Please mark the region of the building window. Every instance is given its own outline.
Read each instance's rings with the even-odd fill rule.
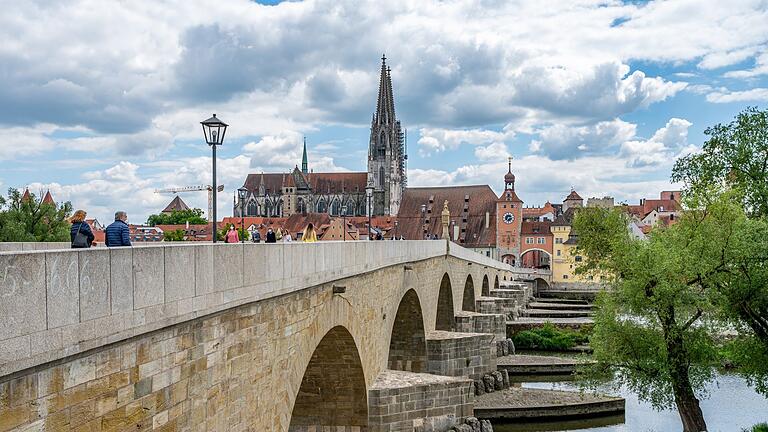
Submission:
[[[561,256],[561,250],[558,249],[556,252],[557,257],[558,256]]]
[[[534,240],[533,237],[526,237],[526,244],[534,244]]]
[[[545,238],[543,237],[538,237],[537,240],[537,244],[545,244]]]
[[[490,251],[486,251],[486,256],[489,257],[490,257]]]
[[[578,262],[582,262],[582,257],[577,255],[576,257],[575,255],[575,261]]]
[[[563,239],[559,237],[556,237],[555,240],[555,244],[561,244],[563,243]]]
[[[568,275],[566,274],[567,275],[563,275],[563,279],[568,279]]]

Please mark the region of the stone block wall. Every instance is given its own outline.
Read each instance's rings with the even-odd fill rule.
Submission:
[[[383,371],[368,393],[369,407],[369,431],[374,432],[406,431],[427,432],[446,431],[461,419],[472,415],[474,397],[472,381],[464,378],[456,378],[397,371]]]
[[[435,331],[427,333],[427,372],[438,375],[457,377],[466,376],[476,379],[485,373],[496,369],[496,351],[495,338],[494,334],[478,333],[466,333]]]
[[[513,313],[517,311],[517,303],[515,299],[511,298],[489,297],[482,297],[476,300],[476,311],[480,313],[493,314],[502,314],[508,317]]]
[[[456,325],[456,331],[466,333],[485,333],[492,334],[499,340],[506,338],[506,317],[501,314],[486,314],[462,311],[457,313],[455,317]]]

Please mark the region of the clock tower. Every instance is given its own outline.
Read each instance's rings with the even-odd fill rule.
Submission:
[[[501,261],[514,265],[520,264],[522,209],[523,201],[515,194],[515,177],[511,170],[511,164],[512,158],[510,157],[508,163],[508,172],[504,177],[505,188],[496,203],[496,213],[497,217],[496,226],[496,243],[498,251],[498,256]]]

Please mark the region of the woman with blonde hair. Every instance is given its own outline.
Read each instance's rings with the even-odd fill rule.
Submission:
[[[301,241],[304,242],[317,242],[317,237],[316,232],[312,223],[309,223],[303,232]]]
[[[89,224],[85,220],[87,213],[83,210],[77,210],[70,219],[71,225],[70,230],[71,244],[71,248],[90,248],[94,243],[94,235]]]

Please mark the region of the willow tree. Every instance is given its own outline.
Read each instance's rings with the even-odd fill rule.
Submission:
[[[759,224],[746,218],[737,194],[726,193],[698,208],[687,211],[677,224],[653,230],[647,239],[641,240],[631,236],[627,227],[630,218],[618,210],[590,208],[579,211],[574,219],[574,230],[579,236],[578,251],[585,259],[578,272],[599,272],[611,286],[599,299],[591,343],[598,368],[613,372],[618,383],[626,385],[657,408],[676,406],[685,432],[706,431],[706,423],[699,404],[706,383],[714,378],[714,368],[721,360],[721,333],[728,319],[740,320],[738,311],[724,313],[723,304],[732,293],[749,291],[743,285],[745,265],[757,267],[753,236],[760,233]]]
[[[743,203],[749,215],[755,217],[768,217],[768,110],[760,110],[755,107],[750,107],[740,112],[731,123],[719,124],[708,128],[703,132],[709,137],[703,145],[701,151],[678,159],[672,171],[672,181],[684,183],[689,194],[700,194],[715,186],[725,186],[743,191]]]

